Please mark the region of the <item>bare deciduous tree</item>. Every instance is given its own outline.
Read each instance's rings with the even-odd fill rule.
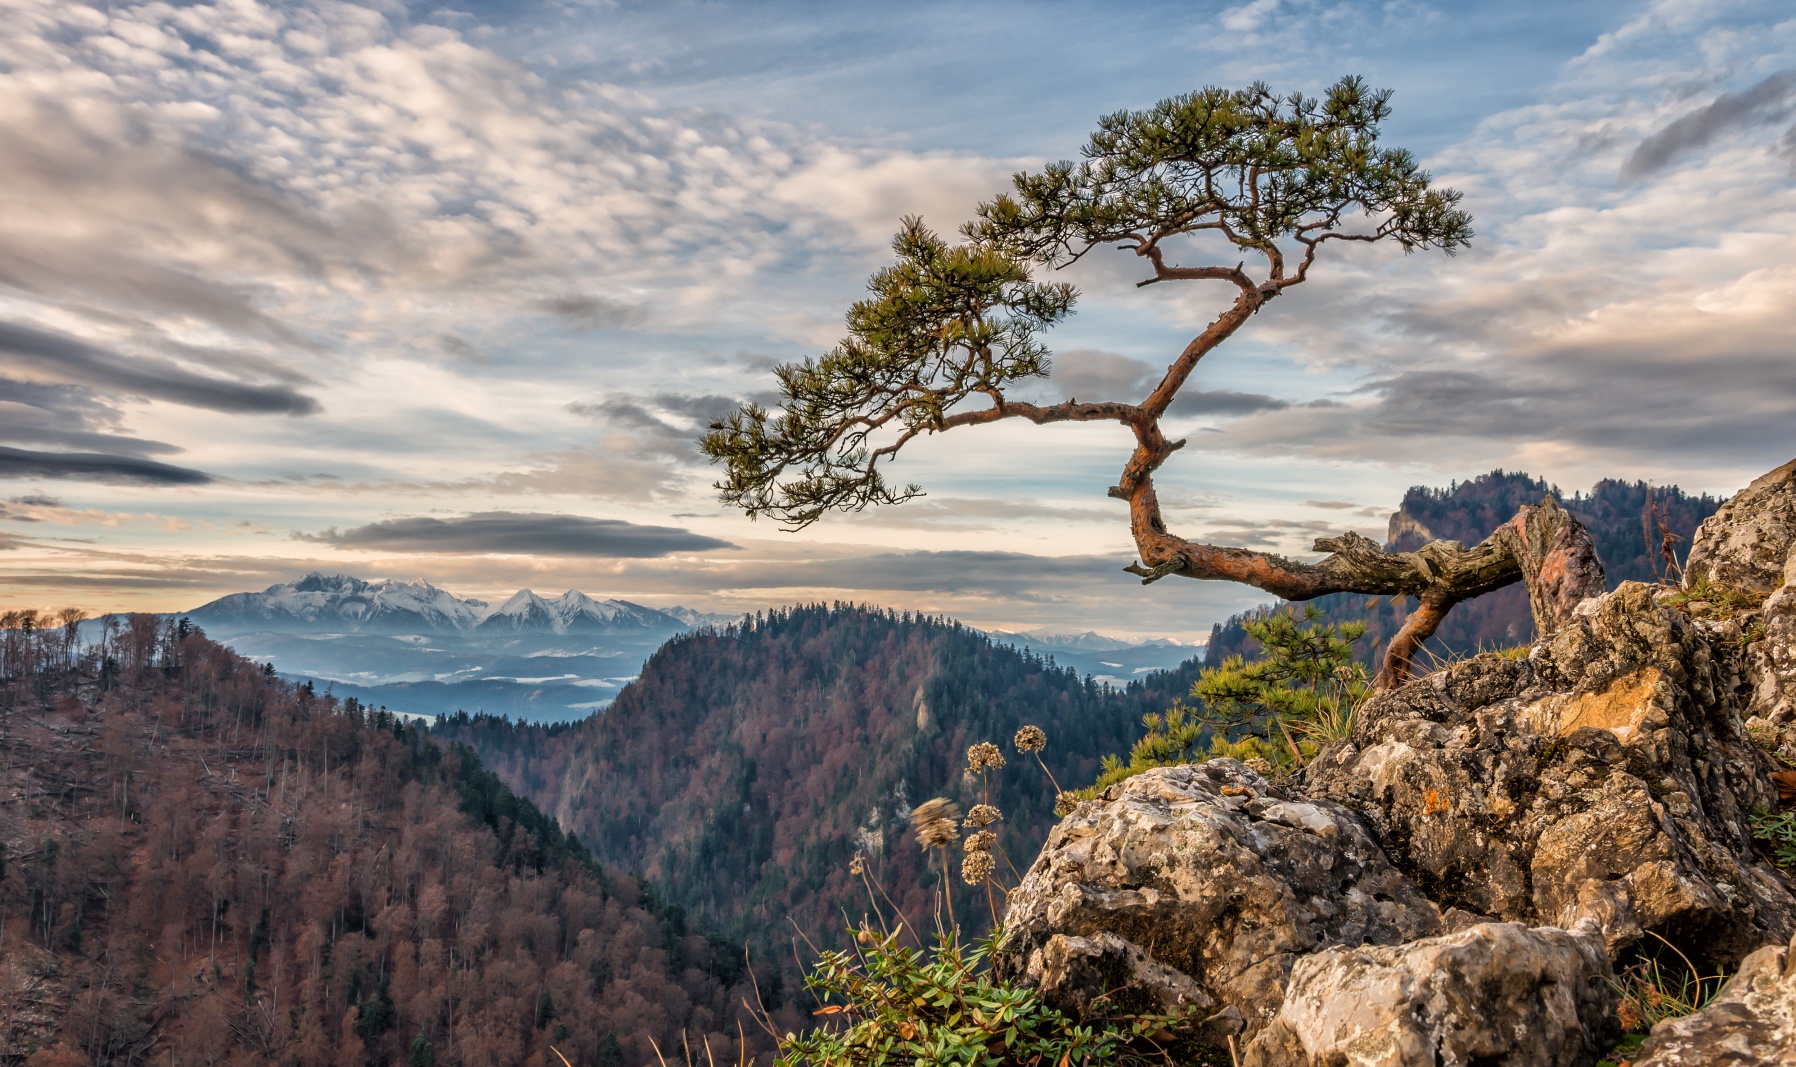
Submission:
[[[922,490],[888,484],[883,468],[915,437],[1020,417],[1036,423],[1117,421],[1132,431],[1136,445],[1110,495],[1126,501],[1141,563],[1127,568],[1148,583],[1169,575],[1241,582],[1293,601],[1339,592],[1416,597],[1420,602],[1388,650],[1378,684],[1392,686],[1408,677],[1413,656],[1455,603],[1520,580],[1528,583],[1537,628],[1556,630],[1580,600],[1602,589],[1601,565],[1581,524],[1551,500],[1523,510],[1474,548],[1438,541],[1413,552],[1389,552],[1354,532],[1315,541],[1321,561],[1309,564],[1266,552],[1193,542],[1166,529],[1152,476],[1185,441],[1167,439],[1160,423],[1200,362],[1271,300],[1305,281],[1326,244],[1394,241],[1406,251],[1438,249],[1451,254],[1472,239],[1471,220],[1453,189],[1436,187],[1407,151],[1379,146],[1390,95],[1349,77],[1318,98],[1274,95],[1264,84],[1237,90],[1210,88],[1102,119],[1079,161],[1016,175],[1013,190],[984,204],[953,245],[910,216],[894,239],[897,263],[873,275],[870,294],[847,313],[848,336],[825,356],[779,367],[780,412],[748,404],[712,426],[702,446],[727,471],[718,486],[725,501],[800,529],[830,512],[909,500]],[[1033,404],[1007,395],[1016,383],[1048,374],[1050,356],[1038,336],[1071,313],[1074,288],[1035,280],[1033,268],[1066,266],[1104,245],[1131,251],[1153,271],[1139,286],[1172,281],[1220,282],[1235,289],[1233,300],[1171,362],[1158,384],[1141,400]],[[1172,260],[1175,249],[1207,246],[1241,261],[1187,266]]]

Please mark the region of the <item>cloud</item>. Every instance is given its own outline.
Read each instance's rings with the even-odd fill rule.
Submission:
[[[739,406],[742,401],[728,396],[662,393],[649,396],[620,395],[596,400],[570,402],[563,408],[568,412],[593,419],[628,437],[628,441],[611,441],[612,447],[624,454],[643,459],[657,458],[685,464],[697,464],[703,459],[698,447],[698,439],[712,422],[722,419]]]
[[[925,496],[902,505],[842,515],[837,521],[889,529],[992,530],[1013,529],[1032,520],[1043,520],[1059,526],[1076,523],[1101,523],[1115,525],[1126,523],[1126,512],[1120,503],[1106,509],[1026,500],[961,498]]]
[[[1054,354],[1051,376],[1052,387],[1059,398],[1104,401],[1139,402],[1160,382],[1167,368],[1131,357],[1097,349],[1074,349]],[[1205,391],[1188,382],[1173,402],[1169,413],[1176,416],[1209,415],[1228,417],[1291,407],[1290,401],[1261,394],[1224,390]]]
[[[116,407],[98,397],[92,389],[80,385],[26,381],[0,376],[0,441],[51,446],[83,451],[108,451],[144,454],[178,452],[176,446],[105,431],[119,428],[122,415]]]
[[[1328,510],[1349,510],[1354,509],[1359,506],[1348,501],[1330,500],[1312,500],[1304,500],[1304,506]]]
[[[1311,552],[1313,540],[1319,536],[1327,536],[1342,533],[1342,528],[1338,523],[1322,520],[1299,520],[1277,519],[1258,520],[1228,519],[1207,530],[1193,534],[1193,539],[1212,544],[1288,551],[1306,554]]]
[[[21,371],[52,375],[67,382],[101,386],[185,405],[230,413],[309,415],[320,409],[316,401],[284,385],[260,385],[198,375],[166,360],[139,355],[128,359],[77,339],[19,323],[0,321],[0,363]]]
[[[44,452],[0,446],[0,478],[70,478],[104,482],[151,485],[199,485],[213,482],[213,477],[201,471],[170,465],[138,457],[92,453]]]
[[[537,303],[543,309],[567,321],[578,328],[585,330],[638,324],[646,319],[646,309],[638,305],[589,294],[571,293],[543,299]]]
[[[1073,349],[1053,354],[1050,380],[1062,399],[1081,399],[1091,402],[1115,401],[1134,402],[1142,399],[1166,369],[1132,357],[1095,349]]]
[[[315,535],[296,533],[295,539],[330,544],[336,547],[434,553],[495,553],[616,558],[653,558],[675,553],[737,547],[727,542],[681,529],[562,514],[540,514],[492,511],[445,519],[423,516],[387,520],[339,532],[334,529]]]
[[[1187,388],[1175,397],[1168,414],[1189,416],[1197,415],[1241,416],[1263,411],[1283,410],[1292,406],[1290,401],[1261,394],[1224,390],[1207,391]]]
[[[1705,146],[1729,130],[1785,116],[1792,94],[1796,94],[1796,70],[1784,70],[1768,76],[1741,92],[1723,94],[1707,105],[1675,120],[1643,140],[1622,165],[1620,177],[1623,182],[1637,181],[1667,167],[1680,155]]]

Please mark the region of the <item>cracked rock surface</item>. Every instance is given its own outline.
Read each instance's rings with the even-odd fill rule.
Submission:
[[[1435,902],[1493,918],[1567,927],[1586,917],[1596,920],[1612,952],[1633,944],[1649,930],[1674,939],[1707,961],[1735,961],[1756,947],[1796,933],[1796,895],[1753,847],[1748,815],[1778,804],[1769,761],[1747,735],[1738,694],[1744,685],[1739,651],[1642,584],[1628,583],[1581,606],[1573,623],[1533,649],[1527,660],[1482,655],[1377,697],[1364,708],[1352,742],[1327,752],[1307,769],[1305,791],[1344,803],[1364,816],[1392,858]]]
[[[1040,988],[1051,1003],[1075,1012],[1189,1011],[1217,1050],[1231,1037],[1252,1067],[1590,1067],[1618,1038],[1612,969],[1667,941],[1705,972],[1736,975],[1705,1011],[1660,1025],[1642,1048],[1635,1067],[1796,1065],[1796,888],[1751,838],[1753,813],[1776,810],[1796,768],[1796,460],[1743,489],[1697,531],[1683,590],[1629,583],[1580,604],[1570,622],[1520,655],[1481,654],[1376,696],[1360,709],[1351,739],[1328,747],[1299,774],[1273,783],[1234,759],[1153,770],[1118,784],[1066,817],[1009,900],[1006,941],[993,966]]]
[[[1586,920],[1576,931],[1513,924],[1480,923],[1460,932],[1389,947],[1330,948],[1297,961],[1278,1016],[1246,1049],[1243,1067],[1402,1067],[1419,1064],[1459,1067],[1501,1063],[1569,1067],[1591,1063],[1621,1035],[1615,1020],[1610,964],[1594,922]]]
[[[1737,588],[1769,592],[1783,584],[1786,565],[1796,547],[1796,458],[1755,480],[1702,523],[1694,536],[1685,569],[1687,584],[1701,578]]]
[[[1146,975],[1133,992],[1149,1007],[1180,1002],[1236,1012],[1249,1035],[1277,1012],[1290,970],[1300,957],[1335,945],[1396,944],[1440,931],[1440,912],[1390,863],[1356,816],[1336,803],[1288,798],[1236,760],[1218,759],[1208,763],[1151,770],[1116,786],[1063,819],[1010,899],[1002,970],[1027,977],[1054,1003],[1078,1009],[1092,988],[1113,989],[1136,952],[1166,972]],[[1104,940],[1108,952],[1068,943]]]

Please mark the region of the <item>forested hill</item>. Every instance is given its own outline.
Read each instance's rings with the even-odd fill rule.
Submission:
[[[1681,561],[1697,525],[1720,507],[1719,497],[1689,495],[1676,487],[1649,487],[1647,483],[1604,479],[1587,494],[1562,495],[1557,487],[1523,473],[1498,470],[1445,489],[1413,486],[1390,521],[1387,548],[1411,551],[1432,540],[1449,539],[1473,546],[1515,515],[1521,505],[1538,503],[1550,492],[1591,531],[1611,589],[1624,580],[1654,581],[1664,572],[1658,556],[1660,523],[1678,538],[1677,557]],[[1437,654],[1513,645],[1532,640],[1533,628],[1525,588],[1519,583],[1455,607],[1428,647]],[[1374,664],[1413,606],[1413,601],[1396,603],[1354,594],[1338,594],[1313,600],[1332,622],[1366,621],[1368,636],[1360,645],[1362,659]],[[1215,626],[1205,655],[1210,665],[1247,650],[1248,641],[1238,616]],[[1255,611],[1276,610],[1276,604]]]
[[[1035,724],[1047,731],[1046,765],[1067,786],[1091,782],[1104,753],[1125,752],[1138,735],[1141,714],[1162,709],[1194,681],[1195,663],[1121,690],[1107,688],[951,621],[837,605],[780,610],[724,630],[681,636],[662,648],[607,710],[576,724],[546,727],[464,715],[438,722],[439,734],[475,746],[489,766],[581,837],[605,864],[641,871],[671,900],[732,933],[791,937],[789,916],[812,938],[839,932],[844,909],[857,916],[865,910],[867,889],[848,869],[858,849],[914,923],[928,914],[929,876],[905,818],[909,808],[932,796],[948,796],[968,808],[978,795],[963,773],[969,744],[996,741],[1010,757],[993,800],[1004,812],[1002,841],[1018,867],[1032,860],[1051,823],[1054,792],[1040,766],[1015,754],[1010,740],[1020,725]],[[964,925],[977,925],[987,905],[955,877],[956,908]]]
[[[551,1043],[583,1067],[654,1062],[650,1039],[679,1046],[682,1030],[735,1063],[736,1012],[746,991],[740,947],[689,932],[678,910],[660,906],[636,879],[602,872],[583,847],[461,749],[447,749],[389,715],[298,689],[180,624],[138,615],[85,651],[70,630],[0,629],[0,1064],[284,1064],[545,1065]],[[799,1022],[789,1004],[775,1014]]]

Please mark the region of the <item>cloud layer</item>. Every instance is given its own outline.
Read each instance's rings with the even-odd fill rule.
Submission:
[[[771,599],[843,596],[958,612],[990,625],[1192,629],[1254,593],[1169,581],[1143,591],[1119,568],[1132,557],[1121,510],[1106,497],[1130,443],[1117,427],[1003,427],[917,441],[891,473],[932,495],[781,539],[720,509],[694,438],[739,400],[771,400],[772,366],[827,349],[904,212],[948,232],[1016,169],[1075,154],[1093,117],[1212,81],[1314,90],[1353,69],[1400,88],[1389,134],[1466,195],[1481,236],[1459,259],[1332,248],[1310,282],[1273,304],[1205,362],[1171,411],[1168,429],[1192,440],[1158,475],[1180,533],[1294,553],[1346,523],[1375,534],[1405,487],[1517,466],[1570,486],[1613,474],[1723,491],[1790,457],[1796,403],[1789,344],[1796,333],[1796,27],[1780,4],[1651,2],[1616,10],[1284,0],[1089,13],[1067,4],[979,9],[712,4],[699,27],[686,7],[490,7],[467,13],[307,0],[107,5],[16,0],[0,28],[0,472],[6,498],[63,498],[59,507],[17,505],[0,580],[13,589],[115,596],[102,606],[179,606],[356,554],[373,569],[424,573],[473,591],[559,584],[739,609]],[[1083,290],[1078,315],[1052,336],[1054,376],[1031,386],[1039,399],[1140,399],[1223,297],[1198,285],[1136,288],[1138,261],[1095,255],[1061,275]]]
[[[492,511],[445,519],[423,516],[387,520],[339,532],[333,529],[321,534],[297,534],[297,538],[345,548],[434,553],[499,553],[636,559],[736,547],[724,541],[681,529],[562,514],[544,514]]]
[[[137,457],[91,453],[31,451],[0,445],[0,478],[22,479],[45,478],[71,478],[116,483],[168,486],[190,486],[210,484],[214,479],[206,473]]]

